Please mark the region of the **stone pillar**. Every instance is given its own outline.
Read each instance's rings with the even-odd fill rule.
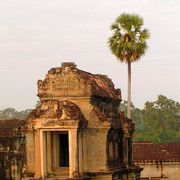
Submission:
[[[43,136],[43,132],[44,131],[40,130],[40,154],[41,168],[41,176],[43,180],[44,178],[44,144],[43,146],[44,142],[43,144],[44,139]]]
[[[34,173],[34,137],[33,132],[34,134],[33,130],[30,129],[25,133],[26,137],[26,150],[27,166],[25,174],[26,173]]]
[[[83,158],[83,170],[84,172],[88,172],[89,170],[89,163],[87,163],[88,161],[88,156],[87,151],[88,153],[88,147],[87,149],[88,145],[87,133],[87,129],[83,129],[83,131],[82,135],[83,133],[82,138],[82,144]]]
[[[57,166],[57,132],[52,132],[52,148],[53,146],[52,151],[52,156],[53,154],[52,159],[52,169],[55,170],[56,170]]]
[[[39,129],[35,131],[35,178],[40,178],[41,176],[41,166],[40,151],[40,130]]]
[[[79,167],[79,172],[81,176],[83,175],[84,171],[83,156],[83,133],[81,128],[80,131],[78,133],[78,153]]]
[[[128,155],[128,163],[131,167],[132,163],[132,151],[133,153],[132,144],[133,140],[132,135],[128,138],[128,146],[129,150]]]
[[[72,178],[74,176],[78,175],[78,165],[77,150],[77,129],[70,129],[69,132],[69,177]]]
[[[60,159],[59,154],[60,156],[59,151],[60,153],[60,147],[59,134],[60,133],[56,132],[56,167],[59,167]]]
[[[47,131],[47,173],[51,173],[52,171],[52,161],[51,158],[52,160],[51,155],[52,155],[51,152],[51,131]]]
[[[44,175],[46,178],[47,174],[47,132],[45,131],[43,131],[43,156],[44,170]]]
[[[123,157],[125,166],[128,166],[128,138],[126,135],[123,140]]]

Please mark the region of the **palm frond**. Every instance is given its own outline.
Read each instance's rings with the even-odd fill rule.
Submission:
[[[145,50],[148,48],[146,41],[149,37],[150,35],[149,30],[145,28],[142,31],[142,27],[144,24],[143,18],[136,14],[128,14],[124,13],[122,14],[116,18],[115,22],[111,25],[111,30],[113,31],[113,35],[108,40],[108,45],[112,53],[116,56],[118,60],[127,62],[130,61],[135,61],[139,60],[141,56],[145,54]]]

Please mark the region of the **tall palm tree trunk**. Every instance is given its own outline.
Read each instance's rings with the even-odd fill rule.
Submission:
[[[131,104],[131,63],[132,62],[128,61],[128,92],[127,103],[128,101],[127,110],[127,117],[130,118],[131,118],[131,112],[130,108]]]

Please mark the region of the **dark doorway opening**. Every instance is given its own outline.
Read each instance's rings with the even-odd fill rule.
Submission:
[[[62,167],[69,167],[69,147],[68,138],[68,134],[60,134],[59,137],[59,142],[60,140],[59,146],[60,144],[59,149],[60,147],[59,154],[59,158],[60,156],[59,161],[59,166]]]

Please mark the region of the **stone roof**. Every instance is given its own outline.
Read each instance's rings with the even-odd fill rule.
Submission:
[[[73,63],[62,63],[62,66],[60,67],[55,68],[51,68],[43,81],[41,80],[38,81],[38,96],[41,98],[45,97],[46,98],[50,97],[73,96],[81,96],[79,97],[88,96],[94,96],[98,97],[111,99],[119,101],[121,100],[121,93],[120,89],[115,89],[114,85],[111,79],[104,75],[97,74],[93,74],[77,69],[75,64]]]
[[[86,79],[90,80],[92,82],[91,87],[92,85],[92,95],[101,97],[110,99],[119,100],[121,98],[120,89],[115,89],[114,85],[111,79],[109,79],[106,75],[96,74],[91,74],[91,73],[80,70],[80,72],[83,76]]]
[[[24,122],[23,120],[13,119],[11,120],[0,120],[0,138],[11,138],[17,136],[18,127],[20,127]]]
[[[133,160],[137,162],[138,161],[175,161],[180,161],[180,143],[161,143],[143,142],[137,142],[133,143]]]

